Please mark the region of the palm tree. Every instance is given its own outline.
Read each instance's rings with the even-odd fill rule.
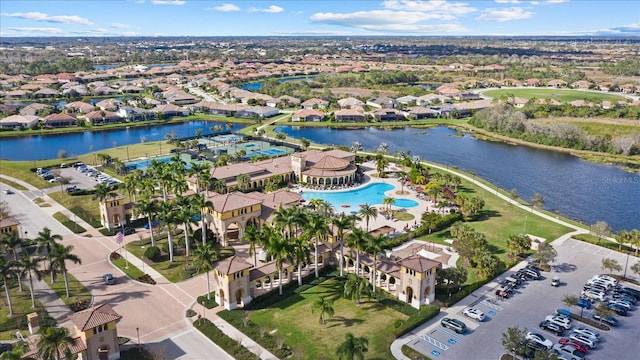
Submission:
[[[365,205],[362,205],[358,213],[359,217],[364,220],[365,220],[366,224],[366,232],[369,232],[369,224],[370,220],[375,219],[378,215],[378,209],[368,204],[363,204]]]
[[[301,286],[302,284],[302,276],[301,272],[303,263],[309,264],[310,260],[310,241],[309,243],[310,238],[308,234],[304,233],[299,236],[291,238],[291,240],[293,247],[293,257],[297,266],[298,272],[298,285]]]
[[[200,194],[196,194],[192,196],[192,202],[194,207],[200,209],[201,219],[202,241],[202,245],[206,244],[206,239],[207,241],[206,234],[207,232],[205,211],[208,210],[214,211],[213,203],[204,196]]]
[[[191,167],[187,170],[187,174],[194,177],[196,182],[196,193],[200,193],[204,187],[208,189],[208,186],[204,186],[203,181],[210,180],[210,167],[209,163],[205,163],[203,162],[199,163],[195,162],[191,162]]]
[[[82,263],[81,259],[76,256],[77,255],[71,253],[74,249],[73,245],[66,246],[61,244],[55,244],[52,249],[51,256],[51,266],[53,269],[57,269],[61,271],[63,275],[65,283],[66,296],[70,298],[70,293],[68,279],[67,269],[66,265],[66,261],[72,261],[73,263],[80,264]]]
[[[243,234],[242,242],[243,241],[249,242],[249,256],[253,255],[254,259],[254,266],[257,266],[257,258],[256,245],[261,242],[260,232],[258,230],[255,225],[251,224],[246,227],[246,228]]]
[[[360,304],[360,300],[363,295],[370,295],[370,288],[366,279],[360,277],[356,274],[349,274],[348,278],[344,285],[344,289],[343,294],[345,298],[352,299],[356,304]]]
[[[344,244],[345,240],[344,235],[344,231],[352,226],[355,220],[355,216],[342,214],[339,218],[333,218],[331,221],[332,225],[336,227],[337,231],[337,235],[340,246],[340,258],[339,262],[340,272],[340,276],[343,276],[344,260]]]
[[[169,263],[173,262],[173,228],[177,221],[175,204],[171,201],[167,201],[160,204],[159,218],[166,227],[167,228],[169,259]]]
[[[22,360],[24,354],[29,348],[28,349],[28,344],[25,342],[20,342],[16,344],[12,350],[0,354],[0,360]]]
[[[137,169],[125,176],[123,182],[120,186],[122,190],[128,192],[129,196],[135,204],[137,201],[137,191],[141,182],[142,177],[143,173],[141,169]]]
[[[250,184],[251,179],[249,175],[245,174],[239,174],[236,178],[237,185],[240,189],[245,190],[249,189],[251,182]]]
[[[179,196],[177,200],[179,207],[175,215],[175,219],[177,223],[183,224],[184,228],[185,243],[186,261],[187,266],[188,264],[190,252],[190,245],[189,234],[192,230],[191,225],[194,221],[193,216],[196,215],[195,209],[192,206],[190,199]]]
[[[331,203],[325,200],[317,198],[316,198],[309,200],[309,204],[312,209],[319,215],[324,217],[328,217],[335,213],[335,209],[333,207]]]
[[[366,245],[366,241],[365,241],[367,233],[359,228],[353,228],[351,232],[347,236],[347,243],[350,248],[356,250],[356,255],[355,274],[359,276],[359,270],[360,266],[359,257],[360,251],[362,251]]]
[[[39,271],[38,273],[39,264],[43,259],[39,257],[30,256],[26,253],[24,253],[22,258],[20,261],[21,268],[21,272],[27,274],[29,281],[30,295],[31,293],[32,308],[36,308],[35,300],[35,296],[33,286],[33,279],[32,275],[35,273],[39,281],[41,278]]]
[[[4,247],[5,250],[9,250],[12,253],[16,266],[20,266],[19,265],[17,254],[17,248],[21,247],[24,243],[23,239],[19,237],[18,231],[14,231],[7,233],[5,233],[0,241],[0,245]],[[16,271],[19,288],[20,293],[23,291],[20,271]]]
[[[98,200],[99,202],[103,202],[108,199],[117,197],[117,193],[111,191],[110,187],[104,183],[100,183],[96,185],[95,190],[94,197],[93,195],[92,200]]]
[[[351,333],[347,333],[345,336],[345,341],[338,346],[336,353],[339,359],[352,360],[358,359],[363,360],[364,358],[364,353],[368,351],[367,344],[368,346],[368,339],[364,337],[356,337]]]
[[[214,268],[213,263],[217,260],[218,256],[216,251],[211,244],[207,243],[202,244],[198,244],[196,248],[193,253],[193,262],[198,272],[204,270],[206,274],[207,292],[207,300],[211,299],[210,295],[211,291],[210,289],[209,272]]]
[[[271,231],[268,237],[268,242],[266,245],[267,256],[275,259],[276,266],[278,270],[279,282],[279,294],[282,295],[282,280],[283,264],[285,260],[290,260],[292,256],[293,251],[293,247],[291,242],[281,234],[275,231]]]
[[[53,246],[57,245],[57,241],[62,241],[62,236],[55,234],[51,234],[51,230],[46,226],[42,231],[39,232],[35,240],[37,242],[37,246],[36,251],[42,254],[42,250],[46,250],[46,257],[49,261],[49,267],[51,274],[51,280],[53,283],[54,275],[54,268],[52,265],[52,260],[51,255]]]
[[[146,199],[142,199],[135,204],[135,210],[137,216],[143,215],[147,215],[147,223],[149,227],[149,231],[151,235],[151,246],[156,246],[156,240],[153,235],[153,221],[152,223],[153,216],[158,210],[158,201],[148,198]]]
[[[44,326],[39,329],[38,333],[41,335],[37,343],[37,356],[43,359],[55,359],[59,360],[69,358],[72,356],[70,345],[75,345],[76,341],[69,333],[68,329],[64,327],[56,328]]]
[[[380,154],[376,155],[376,170],[378,174],[379,177],[383,177],[385,173],[385,168],[389,161],[383,156],[383,155]]]
[[[13,316],[12,302],[9,283],[9,278],[13,276],[15,266],[14,261],[10,260],[6,260],[5,258],[0,256],[0,276],[2,279],[7,298],[7,303],[9,310],[8,316],[11,317]]]
[[[373,254],[374,262],[374,268],[372,274],[372,291],[375,292],[376,280],[377,264],[378,254],[389,247],[389,239],[385,234],[381,234],[376,237],[367,234],[366,240],[367,242],[366,247],[366,251]]]
[[[305,230],[309,235],[314,237],[314,253],[315,275],[316,278],[319,277],[318,250],[318,245],[319,241],[324,241],[325,237],[330,233],[326,218],[319,216],[310,216],[305,226]]]
[[[394,203],[396,202],[395,198],[391,197],[385,197],[383,200],[383,204],[387,206],[387,211],[391,212],[391,207],[396,204]]]
[[[315,300],[312,306],[312,312],[316,312],[316,311],[320,312],[319,323],[323,325],[326,325],[325,313],[329,317],[333,317],[335,313],[333,306],[333,301],[321,296]]]

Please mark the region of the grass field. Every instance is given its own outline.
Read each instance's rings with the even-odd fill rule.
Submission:
[[[513,96],[527,99],[536,98],[553,99],[562,102],[570,102],[576,100],[584,100],[592,102],[599,102],[607,100],[612,101],[616,100],[621,101],[626,101],[625,97],[613,94],[607,94],[575,90],[561,89],[537,88],[525,88],[521,89],[511,89],[489,90],[482,93],[484,95],[494,98],[505,98]]]
[[[556,122],[563,123],[570,123],[579,127],[587,133],[593,135],[609,135],[613,137],[632,134],[640,131],[640,121],[619,119],[597,118],[582,118],[560,117],[559,118],[547,119],[536,119],[537,122],[546,123]]]
[[[92,199],[93,195],[82,195],[72,196],[63,192],[56,192],[48,194],[50,197],[61,205],[69,210],[93,226],[101,227],[100,222],[100,217],[98,201]]]
[[[335,280],[330,280],[311,288],[297,295],[285,299],[268,308],[251,312],[250,317],[251,321],[265,328],[267,332],[275,331],[274,336],[283,338],[285,343],[293,350],[295,359],[337,359],[336,348],[344,340],[345,334],[349,332],[358,337],[364,337],[368,339],[368,351],[365,355],[365,359],[393,359],[389,347],[394,338],[393,331],[393,325],[396,320],[407,320],[407,316],[373,301],[365,301],[360,305],[356,305],[350,300],[344,299],[341,295],[343,291],[342,283]],[[312,313],[312,304],[320,296],[333,299],[334,317],[328,319],[324,326],[319,323],[319,313]]]
[[[37,297],[36,298],[36,309],[31,309],[31,300],[29,288],[27,284],[23,284],[23,291],[20,293],[17,284],[12,284],[10,291],[12,304],[13,314],[12,318],[8,316],[9,310],[7,304],[6,295],[4,292],[4,286],[1,288],[3,293],[0,302],[0,340],[15,340],[16,331],[21,331],[25,338],[28,333],[27,314],[34,312],[42,313],[46,313]]]

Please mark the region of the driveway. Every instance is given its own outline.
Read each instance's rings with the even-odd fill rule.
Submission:
[[[579,295],[585,282],[594,274],[601,273],[601,259],[606,258],[614,258],[624,267],[626,260],[626,255],[575,240],[568,240],[553,242],[558,254],[551,273],[543,273],[543,279],[529,282],[517,289],[513,296],[503,301],[495,301],[493,290],[497,284],[494,282],[468,296],[455,306],[445,310],[434,320],[405,338],[408,345],[434,359],[454,360],[468,358],[468,354],[474,354],[475,359],[497,359],[505,350],[501,343],[501,335],[510,327],[516,326],[538,332],[557,343],[559,337],[538,328],[538,324],[547,315],[554,313],[555,309],[568,307],[561,300],[566,295]],[[591,351],[587,357],[597,359],[628,359],[630,354],[640,351],[640,344],[628,340],[640,338],[640,322],[636,321],[640,311],[631,311],[629,316],[620,319],[622,325],[607,332],[601,332],[603,339],[597,348]],[[445,316],[454,317],[466,323],[470,330],[462,336],[440,327],[440,319]],[[476,307],[488,315],[488,320],[479,323],[462,315],[462,311],[469,306]],[[560,276],[562,286],[555,288],[550,285],[553,276]],[[498,278],[503,279],[514,271],[508,271]],[[584,315],[591,317],[591,310],[586,310]],[[571,311],[578,312],[578,308],[574,307]],[[583,324],[574,321],[574,326]],[[633,265],[634,261],[630,261],[629,266]]]

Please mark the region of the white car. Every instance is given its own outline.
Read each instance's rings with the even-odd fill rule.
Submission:
[[[607,304],[614,304],[623,307],[628,310],[632,310],[633,306],[629,303],[625,301],[619,300],[611,300],[607,302],[609,303]]]
[[[585,327],[574,327],[571,332],[577,333],[584,334],[591,337],[596,339],[596,341],[600,341],[600,333],[597,331],[593,329]]]
[[[601,292],[599,292],[592,290],[583,290],[581,294],[582,296],[587,298],[596,300],[600,301],[604,301],[605,299],[605,294]]]
[[[596,275],[591,279],[597,279],[601,281],[607,282],[608,283],[612,285],[610,286],[614,286],[618,284],[618,280],[608,275],[603,274],[601,275]]]
[[[483,312],[475,308],[468,308],[463,311],[463,315],[464,315],[471,318],[481,322],[485,320],[486,316]]]
[[[533,332],[528,332],[525,339],[536,342],[544,346],[549,350],[553,347],[553,342],[541,334]]]
[[[596,340],[593,338],[587,335],[579,333],[574,333],[572,332],[568,337],[573,340],[577,341],[585,345],[591,349],[594,349],[596,346]]]
[[[545,320],[555,324],[565,329],[566,330],[570,330],[571,328],[571,320],[567,318],[562,316],[557,316],[550,315],[546,316]]]

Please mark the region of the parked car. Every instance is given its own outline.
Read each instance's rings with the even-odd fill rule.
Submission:
[[[109,274],[103,274],[103,279],[106,285],[114,285],[115,283],[115,279],[112,274],[107,273]]]
[[[154,227],[156,227],[160,225],[160,221],[158,220],[152,220],[151,222],[151,226]],[[149,224],[147,221],[144,225],[145,230],[146,229],[149,229]]]
[[[604,301],[605,299],[605,294],[602,292],[598,292],[594,290],[586,290],[582,291],[581,296],[587,298],[600,301]]]
[[[571,328],[571,320],[566,318],[566,317],[556,315],[556,316],[552,315],[548,315],[545,319],[547,321],[554,323],[563,328],[566,330],[570,330]]]
[[[579,351],[575,348],[571,346],[568,345],[556,344],[553,348],[555,354],[559,355],[566,359],[575,360],[579,360],[584,358],[585,354]]]
[[[596,347],[597,341],[593,338],[587,335],[578,333],[573,333],[573,332],[568,335],[568,338],[582,343],[590,349],[594,349]]]
[[[588,299],[584,298],[578,298],[577,306],[581,307],[585,309],[590,309],[592,306],[591,302]]]
[[[629,294],[633,296],[638,300],[640,300],[640,290],[637,290],[633,288],[627,287],[623,287],[621,290],[624,292]]]
[[[558,336],[563,336],[564,332],[564,328],[563,328],[556,324],[545,320],[540,323],[539,326],[541,329],[549,331],[553,333]]]
[[[533,332],[528,332],[526,335],[526,339],[540,344],[547,348],[547,351],[551,349],[553,345],[553,342],[541,334]]]
[[[136,230],[134,229],[136,228],[129,227],[125,227],[124,230],[124,234],[127,235],[134,234]]]
[[[614,304],[623,307],[629,311],[633,309],[633,306],[628,302],[622,300],[618,300],[614,299],[615,300],[610,300],[609,299],[608,304]]]
[[[465,332],[467,328],[465,324],[461,321],[456,319],[446,317],[441,320],[441,325],[446,328],[450,329],[456,332],[457,333],[461,334]]]
[[[70,193],[76,192],[80,190],[77,186],[70,186],[72,187],[67,187],[65,191],[69,194],[72,194]]]
[[[580,352],[584,354],[587,354],[589,350],[585,345],[577,341],[567,338],[560,338],[558,342],[559,344],[564,345],[570,346],[574,348]]]
[[[591,316],[596,320],[601,321],[607,325],[615,327],[619,325],[619,320],[616,318],[612,316],[608,316],[602,317],[595,313]]]
[[[555,276],[556,277],[553,277],[551,282],[551,286],[556,287],[560,286],[560,281],[559,277]]]
[[[471,318],[481,322],[485,320],[486,316],[483,312],[475,308],[468,308],[463,311],[463,315],[464,315]]]
[[[597,331],[591,328],[578,326],[579,327],[574,327],[571,332],[584,334],[594,338],[598,341],[600,340],[600,333]]]
[[[6,352],[10,351],[13,349],[13,345],[10,343],[0,343],[0,354]]]
[[[627,316],[628,310],[625,308],[616,304],[608,304],[607,307],[608,308],[613,311],[618,315],[623,316]]]

